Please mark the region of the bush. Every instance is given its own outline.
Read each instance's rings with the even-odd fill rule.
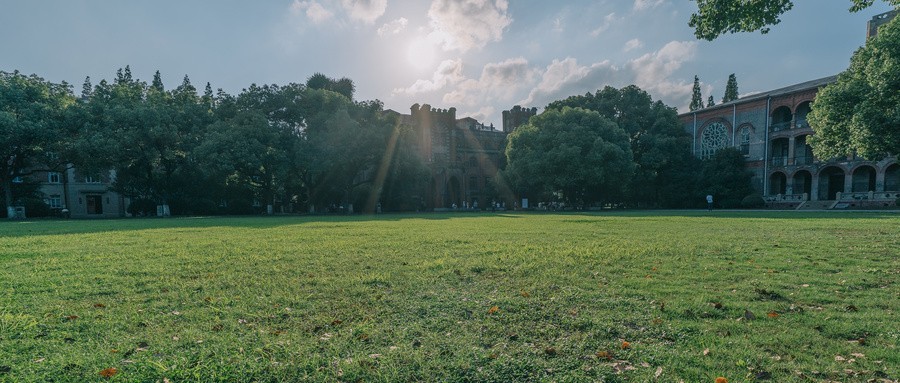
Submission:
[[[900,207],[900,198],[897,198],[896,202],[895,200],[895,205],[899,207]]]
[[[743,198],[740,205],[744,208],[750,208],[752,209],[765,207],[765,202],[763,198],[760,194],[754,193]]]
[[[26,217],[32,218],[41,217],[47,217],[51,215],[51,210],[49,206],[42,199],[36,198],[27,198],[23,200],[23,204],[25,208]]]

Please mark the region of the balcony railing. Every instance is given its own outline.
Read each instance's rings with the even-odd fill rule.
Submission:
[[[797,119],[795,124],[795,128],[797,129],[810,128],[810,126],[806,119]]]
[[[783,122],[773,123],[770,125],[770,129],[772,132],[776,132],[784,130],[787,130],[791,128],[791,123],[792,122],[788,121],[787,122]]]
[[[786,166],[787,164],[787,157],[781,156],[779,157],[772,157],[770,160],[772,166]]]
[[[811,156],[799,156],[794,158],[794,165],[808,165],[813,163],[815,159]]]

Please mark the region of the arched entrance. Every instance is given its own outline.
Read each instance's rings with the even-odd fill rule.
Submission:
[[[774,132],[790,129],[793,116],[789,107],[785,106],[780,106],[774,110],[771,116],[771,121],[770,130]]]
[[[838,192],[843,192],[845,184],[845,173],[840,167],[830,166],[819,172],[818,176],[819,188],[819,200],[835,200]]]
[[[876,179],[876,171],[874,167],[865,165],[857,168],[853,171],[852,182],[852,192],[864,192],[875,191]]]
[[[782,195],[786,194],[786,181],[787,179],[785,174],[781,172],[775,172],[770,175],[769,183],[770,187],[769,194],[772,195],[776,195],[780,194]]]
[[[896,163],[887,167],[885,171],[885,191],[889,191],[900,192],[900,164]]]
[[[458,178],[454,176],[450,178],[447,191],[448,195],[446,201],[447,207],[451,207],[455,203],[457,207],[461,206],[461,194],[462,190]]]
[[[810,172],[806,170],[800,170],[795,173],[793,177],[793,194],[802,194],[804,193],[811,197],[812,181],[812,176]]]

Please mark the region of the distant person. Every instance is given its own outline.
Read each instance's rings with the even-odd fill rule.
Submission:
[[[706,199],[708,211],[711,211],[713,207],[713,196],[710,194],[709,193],[706,197]]]

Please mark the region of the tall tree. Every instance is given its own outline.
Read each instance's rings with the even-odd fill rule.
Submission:
[[[695,36],[699,39],[711,41],[723,34],[730,33],[759,31],[764,34],[769,32],[771,26],[779,24],[781,15],[792,9],[794,3],[790,0],[693,0],[697,3],[698,11],[690,16],[689,26],[694,28]],[[851,4],[850,11],[855,12],[870,7],[875,0],[850,0]],[[896,6],[900,5],[900,0],[884,0],[889,4]]]
[[[521,126],[510,134],[506,154],[508,163],[506,171],[519,190],[526,190],[529,196],[548,198],[555,194],[560,195],[565,202],[574,205],[586,206],[598,201],[618,202],[635,167],[627,133],[614,122],[596,112],[580,108],[563,107],[562,109],[549,109],[540,115],[531,118],[528,124]]]
[[[689,151],[691,136],[684,131],[678,119],[676,110],[658,101],[654,101],[648,93],[632,85],[621,89],[607,87],[592,94],[588,93],[582,96],[574,96],[549,104],[546,109],[560,109],[566,106],[583,108],[599,112],[603,116],[614,121],[628,133],[634,160],[637,165],[634,175],[628,183],[627,203],[639,206],[685,207],[682,203],[686,200],[682,192],[687,189],[674,187],[673,185],[690,185],[694,183],[691,174],[696,167],[692,162],[693,157]]]
[[[753,192],[751,181],[752,174],[747,168],[743,154],[737,148],[726,148],[718,151],[710,158],[703,161],[701,172],[702,176],[700,181],[704,189],[694,198],[699,200],[703,195],[711,194],[720,206],[727,208],[734,208],[739,207],[742,199]]]
[[[35,75],[27,76],[21,74],[17,71],[12,73],[0,71],[0,186],[3,190],[4,203],[9,217],[13,217],[13,180],[43,171],[62,171],[68,162],[66,155],[70,150],[74,137],[73,133],[66,125],[66,109],[75,103],[75,98],[69,85],[65,83],[57,84],[49,82]]]
[[[714,98],[711,94],[708,98],[707,102],[706,107],[710,107],[715,106],[715,103]]]
[[[878,159],[890,154],[900,154],[900,56],[900,17],[881,27],[877,35],[867,41],[865,46],[856,51],[851,59],[850,67],[839,75],[837,81],[819,90],[807,120],[816,132],[809,140],[816,158],[827,159],[856,153],[867,159]]]
[[[726,87],[724,96],[721,103],[726,103],[738,99],[738,87],[736,77],[734,73],[729,75]]]
[[[689,110],[692,111],[698,110],[703,108],[703,102],[700,84],[699,77],[695,75],[692,91],[692,97],[691,102],[689,106]]]

